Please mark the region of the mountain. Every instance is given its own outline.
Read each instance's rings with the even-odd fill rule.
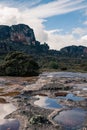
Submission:
[[[83,57],[87,56],[87,47],[83,46],[79,46],[71,45],[73,46],[68,46],[61,49],[60,52],[62,56],[75,57]]]
[[[19,49],[19,50],[26,45],[34,45],[36,41],[35,36],[33,30],[34,29],[32,29],[27,25],[23,24],[19,24],[17,25],[8,26],[4,25],[0,25],[0,54],[7,53],[10,51],[16,50]]]
[[[25,52],[25,53],[38,55],[42,54],[46,55],[57,56],[58,58],[58,56],[62,57],[60,56],[67,57],[87,57],[87,47],[83,46],[70,46],[62,48],[60,51],[54,50],[49,50],[49,48],[48,44],[44,43],[45,44],[40,44],[40,42],[36,40],[34,32],[32,28],[31,28],[27,25],[23,24],[19,24],[17,25],[8,26],[4,25],[0,25],[0,54],[6,54],[12,51],[18,51]]]

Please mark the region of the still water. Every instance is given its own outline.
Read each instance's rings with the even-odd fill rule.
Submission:
[[[44,73],[40,76],[49,77],[66,77],[66,78],[70,77],[71,78],[75,77],[82,78],[87,78],[87,73],[83,73],[77,72],[79,73],[75,72],[51,72],[53,73],[49,72],[51,73]]]
[[[34,97],[37,99],[34,103],[34,104],[39,106],[40,107],[48,109],[55,109],[62,108],[62,105],[61,105],[57,103],[57,99],[53,98],[50,98],[46,96],[40,96],[38,95]]]
[[[54,121],[55,121],[63,127],[63,130],[76,130],[81,129],[84,125],[84,123],[87,112],[81,109],[71,109],[73,110],[68,110],[60,112],[59,114],[54,117]]]
[[[34,103],[36,105],[43,108],[50,109],[56,109],[62,108],[66,107],[58,103],[59,98],[61,101],[61,99],[68,100],[76,101],[80,101],[84,100],[84,98],[76,96],[72,94],[68,94],[64,97],[60,96],[55,98],[50,98],[46,96],[42,96],[38,95],[34,97],[37,99]]]

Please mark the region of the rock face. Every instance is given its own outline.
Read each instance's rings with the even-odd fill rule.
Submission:
[[[13,42],[22,42],[22,43],[30,45],[31,44],[35,44],[35,36],[33,31],[29,26],[22,24],[18,24],[20,25],[12,25],[10,28],[10,40]]]
[[[35,40],[35,36],[33,30],[34,29],[32,29],[27,25],[23,24],[19,24],[17,25],[13,25],[9,27],[10,26],[0,25],[0,54],[2,53],[6,53],[10,51],[14,50],[14,48],[15,44],[19,44],[30,45],[35,44],[36,38]]]

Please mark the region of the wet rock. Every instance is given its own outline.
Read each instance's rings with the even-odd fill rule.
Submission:
[[[0,98],[0,103],[8,103],[4,98]]]
[[[56,93],[53,94],[57,97],[58,96],[66,96],[68,94],[65,92],[58,92]]]

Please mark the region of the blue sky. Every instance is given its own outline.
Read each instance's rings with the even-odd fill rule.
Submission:
[[[48,43],[51,49],[56,49],[58,50],[63,47],[71,45],[80,45],[87,46],[87,0],[0,0],[0,24],[10,25],[15,24],[23,23],[28,25],[32,28],[33,28],[35,33],[36,39],[40,41],[41,43],[46,42]]]

